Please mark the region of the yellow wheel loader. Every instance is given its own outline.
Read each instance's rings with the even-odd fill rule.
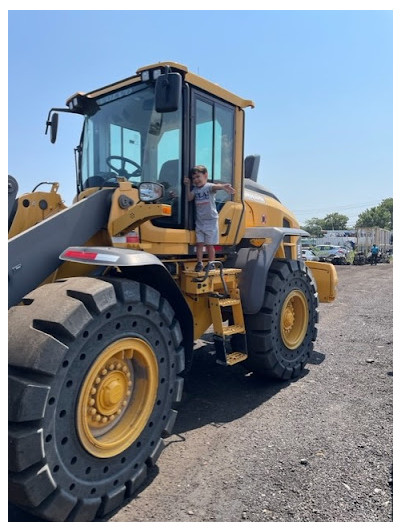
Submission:
[[[83,131],[76,149],[76,198],[67,208],[58,192],[59,183],[39,183],[31,193],[18,195],[18,181],[9,175],[9,501],[46,521],[92,521],[114,511],[135,494],[163,449],[163,439],[172,432],[186,373],[190,371],[194,344],[208,329],[214,332],[216,362],[227,367],[242,362],[252,371],[282,380],[299,376],[311,355],[317,334],[318,304],[335,300],[337,280],[334,265],[301,260],[300,237],[306,235],[292,214],[274,194],[257,182],[259,155],[244,156],[244,110],[254,104],[189,71],[183,64],[165,61],[138,69],[135,75],[90,92],[73,94],[62,108],[50,109],[45,129],[55,143],[60,113],[82,114]],[[230,183],[236,191],[231,195],[220,189],[215,196],[220,220],[216,259],[201,272],[196,272],[195,207],[185,196],[184,178],[195,164],[206,165],[212,183]]]

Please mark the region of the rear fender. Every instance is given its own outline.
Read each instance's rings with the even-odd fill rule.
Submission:
[[[239,249],[233,263],[226,264],[232,267],[242,269],[240,277],[239,286],[241,292],[242,306],[245,314],[254,314],[258,313],[262,306],[264,298],[264,290],[269,269],[278,249],[282,242],[285,236],[306,236],[309,234],[304,231],[296,228],[274,227],[255,227],[246,229],[245,238],[249,243],[249,247],[244,246]],[[257,240],[261,239],[269,242],[259,247],[250,247],[250,241],[253,239]]]

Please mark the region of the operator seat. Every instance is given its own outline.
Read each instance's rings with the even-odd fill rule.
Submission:
[[[179,160],[176,159],[174,160],[165,161],[161,167],[159,176],[158,180],[160,184],[163,184],[167,193],[169,188],[171,188],[177,191],[179,186]]]
[[[161,167],[158,179],[158,182],[164,186],[164,195],[159,202],[171,204],[172,209],[172,213],[170,217],[157,219],[153,220],[153,223],[158,226],[169,226],[171,223],[176,224],[180,218],[180,161],[177,159],[173,160],[169,160],[163,163]],[[175,195],[171,197],[168,193],[173,191]]]

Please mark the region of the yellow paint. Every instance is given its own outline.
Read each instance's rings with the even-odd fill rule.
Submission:
[[[11,238],[50,217],[65,209],[66,207],[61,197],[57,192],[59,187],[59,183],[53,183],[50,192],[38,191],[21,195],[17,200],[18,204],[15,216],[7,237]],[[48,206],[44,209],[39,206],[44,205],[43,201]]]
[[[220,318],[213,319],[213,313],[215,309],[211,310],[210,305],[210,293],[217,293],[224,294],[224,287],[221,279],[219,270],[215,270],[211,271],[206,280],[201,280],[205,276],[204,272],[197,273],[192,270],[185,270],[180,273],[179,285],[191,310],[194,320],[194,336],[195,340],[201,337],[211,325],[219,323]],[[229,295],[229,299],[240,299],[238,284],[238,276],[241,270],[227,267],[224,271],[224,279]],[[243,316],[241,306],[232,307],[236,324],[243,326]]]
[[[115,191],[113,195],[108,224],[109,235],[113,236],[131,231],[137,227],[142,223],[153,218],[163,216],[170,216],[171,212],[171,206],[164,204],[160,204],[146,203],[137,201],[137,191],[133,188],[131,183],[127,182],[120,182],[119,186]],[[122,196],[132,199],[132,205],[127,208],[122,208],[119,203],[119,198]]]
[[[105,458],[113,457],[127,449],[140,435],[148,422],[152,412],[157,395],[158,385],[158,365],[156,357],[150,345],[144,340],[132,337],[118,340],[107,347],[94,362],[87,375],[80,390],[77,411],[77,430],[81,443],[88,453],[96,457]]]
[[[311,271],[317,286],[319,301],[323,303],[328,303],[335,300],[337,293],[337,287],[338,281],[336,269],[333,264],[314,261],[305,261],[306,265]]]
[[[212,319],[210,311],[208,304],[208,294],[205,293],[204,295],[194,296],[189,296],[188,294],[184,294],[186,300],[193,316],[194,326],[194,340],[198,339],[205,333],[212,323]]]
[[[141,242],[146,243],[171,243],[184,244],[195,243],[194,232],[190,232],[189,230],[176,229],[159,227],[152,224],[150,220],[141,224],[140,229]]]
[[[299,290],[292,290],[287,296],[282,306],[280,324],[281,338],[286,347],[291,350],[298,348],[303,341],[307,332],[308,324],[308,302],[303,292]]]

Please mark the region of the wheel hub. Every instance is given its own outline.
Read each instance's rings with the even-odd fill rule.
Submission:
[[[305,294],[300,290],[292,290],[287,296],[282,306],[280,327],[281,337],[284,344],[288,349],[293,350],[298,348],[303,341],[307,332],[309,316],[308,315],[308,303]]]
[[[89,425],[98,428],[104,427],[108,423],[114,420],[116,416],[121,414],[123,409],[127,406],[132,391],[133,381],[133,373],[132,364],[123,362],[113,357],[102,367],[94,378],[93,385],[91,389],[87,404],[90,417]]]
[[[283,323],[285,331],[285,332],[289,332],[293,326],[295,321],[295,315],[294,311],[293,304],[290,302],[287,306],[284,312],[283,317]]]
[[[108,346],[98,357],[94,362],[87,375],[82,386],[78,403],[77,418],[77,428],[81,442],[88,452],[98,457],[110,457],[120,453],[128,447],[137,439],[144,428],[152,412],[157,395],[158,385],[158,365],[156,357],[152,349],[148,343],[138,338],[123,338]]]

